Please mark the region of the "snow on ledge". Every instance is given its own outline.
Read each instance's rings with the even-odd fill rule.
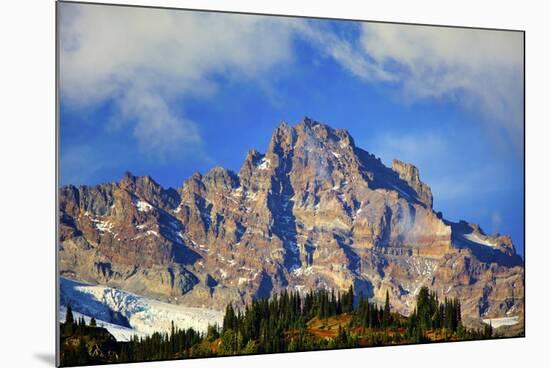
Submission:
[[[258,169],[263,170],[267,170],[269,168],[270,162],[269,160],[264,157],[265,158],[262,158],[258,166]]]
[[[511,317],[494,318],[488,319],[483,319],[484,324],[490,324],[493,328],[497,328],[503,326],[509,326],[517,324],[519,321],[519,316],[515,316]]]
[[[139,200],[136,204],[137,209],[141,212],[145,212],[149,211],[153,209],[153,206],[150,204],[148,202]]]
[[[485,240],[481,238],[475,234],[473,233],[469,233],[471,234],[464,234],[464,236],[466,239],[475,243],[490,247],[496,247],[496,245],[487,240]]]

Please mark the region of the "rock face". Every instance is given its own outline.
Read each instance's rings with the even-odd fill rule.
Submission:
[[[222,310],[229,301],[239,305],[256,297],[264,297],[288,288],[303,291],[320,287],[342,289],[353,284],[356,291],[382,304],[387,290],[398,311],[407,315],[414,307],[415,294],[421,286],[428,286],[442,297],[459,297],[463,302],[463,316],[474,321],[480,318],[522,314],[524,306],[524,273],[522,259],[516,254],[510,238],[505,236],[488,236],[476,225],[446,221],[432,210],[432,195],[429,186],[422,182],[417,167],[396,160],[390,169],[373,155],[357,147],[349,133],[306,118],[294,127],[282,122],[275,130],[266,154],[250,150],[238,174],[217,166],[204,175],[195,173],[177,190],[163,188],[149,177],[136,177],[127,173],[120,182],[89,187],[61,187],[60,269],[62,276],[117,287],[136,293],[191,306],[203,306]]]
[[[428,207],[432,209],[433,199],[431,191],[428,185],[421,182],[418,169],[414,165],[405,163],[396,159],[392,161],[392,169],[398,173],[399,177],[407,183],[415,192],[418,199]]]

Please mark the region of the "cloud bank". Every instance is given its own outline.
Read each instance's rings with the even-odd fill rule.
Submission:
[[[201,138],[197,123],[184,117],[185,107],[179,105],[182,99],[191,96],[209,96],[216,90],[215,76],[222,75],[226,78],[257,78],[274,66],[290,59],[292,28],[284,26],[285,19],[153,9],[71,4],[64,3],[60,7],[60,85],[61,97],[68,105],[78,108],[92,107],[106,101],[114,101],[117,113],[111,122],[111,127],[131,126],[133,134],[144,150],[161,154],[179,151],[182,147],[200,144]]]
[[[133,136],[145,152],[161,156],[200,146],[202,140],[198,123],[185,117],[185,99],[189,97],[211,98],[220,86],[219,77],[229,80],[248,80],[263,84],[271,69],[294,61],[294,41],[306,41],[321,53],[337,62],[343,69],[368,83],[384,83],[398,91],[400,101],[407,103],[433,99],[451,102],[474,113],[481,113],[495,141],[523,152],[523,34],[511,32],[372,23],[345,23],[356,30],[353,37],[336,33],[322,21],[286,18],[75,4],[63,3],[60,7],[60,90],[63,101],[75,108],[93,107],[107,101],[114,102],[116,113],[110,122],[110,128],[130,127]]]
[[[363,61],[371,68],[376,67],[390,80],[397,82],[402,88],[403,101],[413,102],[426,99],[449,100],[473,112],[481,112],[495,139],[501,144],[508,145],[512,144],[519,152],[523,152],[523,34],[518,32],[498,31],[374,23],[363,23],[361,27],[360,46],[363,52]],[[366,74],[354,73],[361,77]],[[377,78],[366,77],[371,81]],[[372,76],[372,72],[365,75]]]

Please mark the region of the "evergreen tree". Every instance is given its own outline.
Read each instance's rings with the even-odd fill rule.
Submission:
[[[84,340],[80,337],[77,351],[76,362],[77,365],[86,365],[88,362],[88,354]]]
[[[446,298],[441,303],[436,293],[424,287],[419,291],[413,313],[407,317],[393,318],[388,290],[383,305],[376,305],[360,294],[355,306],[353,285],[342,293],[326,289],[312,290],[302,295],[295,291],[284,291],[269,298],[253,300],[241,309],[235,309],[231,303],[227,305],[222,327],[209,325],[206,333],[202,334],[192,329],[178,329],[173,322],[168,332],[158,333],[143,337],[133,336],[130,341],[119,345],[114,358],[109,358],[110,363],[239,354],[287,352],[333,348],[347,348],[367,345],[374,346],[393,344],[429,342],[431,337],[437,340],[451,339],[479,339],[492,337],[493,329],[491,324],[476,330],[469,330],[461,324],[461,306],[459,300]],[[78,344],[62,344],[62,365],[106,363],[88,353],[88,342],[101,335],[99,331],[87,328],[83,317],[76,318],[68,305],[66,321],[61,328],[62,339],[77,338]],[[313,326],[319,326],[319,320],[325,333],[319,334]],[[95,326],[98,322],[92,317],[89,326]],[[327,326],[329,316],[336,326]],[[212,344],[219,339],[219,344]]]
[[[74,323],[74,318],[71,305],[70,304],[67,306],[66,317],[65,323],[68,325],[73,325]]]
[[[231,302],[226,308],[225,315],[224,317],[222,330],[225,331],[229,329],[233,329],[235,328],[236,320],[236,316],[233,308]]]
[[[215,340],[220,337],[218,330],[218,326],[216,325],[208,325],[206,338],[207,340],[207,341],[211,342]]]
[[[493,331],[492,322],[490,322],[489,327],[488,333],[487,336],[489,338],[493,336]]]
[[[387,289],[386,292],[386,296],[384,309],[383,314],[383,325],[384,327],[388,327],[390,324],[390,310],[389,293]]]

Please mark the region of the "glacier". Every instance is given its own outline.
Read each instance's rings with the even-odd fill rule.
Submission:
[[[123,290],[102,285],[95,285],[60,277],[60,300],[61,306],[59,316],[61,321],[64,321],[67,306],[70,304],[72,309],[76,316],[82,316],[89,322],[88,318],[95,317],[99,326],[106,327],[118,341],[126,341],[134,334],[140,336],[149,335],[155,332],[170,332],[172,321],[176,327],[183,329],[192,328],[200,332],[206,332],[208,325],[222,325],[224,312],[210,309],[182,306],[159,301],[134,294]]]

